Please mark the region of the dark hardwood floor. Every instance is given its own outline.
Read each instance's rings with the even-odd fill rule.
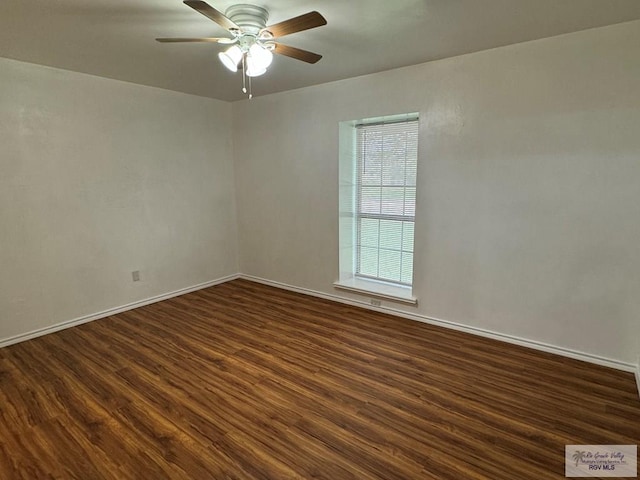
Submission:
[[[640,444],[640,405],[633,375],[470,335],[238,280],[25,342],[0,350],[0,479],[295,479],[339,479],[538,480],[564,478],[564,444]]]

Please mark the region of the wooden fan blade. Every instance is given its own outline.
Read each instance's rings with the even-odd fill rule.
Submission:
[[[279,43],[275,43],[275,47],[274,51],[275,53],[283,55],[312,64],[317,63],[322,57],[321,55],[311,52]]]
[[[275,39],[283,36],[321,26],[326,25],[327,21],[321,14],[316,11],[313,11],[306,14],[298,16],[270,26],[265,27],[261,32],[268,31]]]
[[[156,38],[156,41],[163,43],[182,42],[204,42],[217,43],[225,38]]]
[[[206,2],[198,0],[184,0],[183,3],[197,11],[203,15],[217,23],[227,30],[235,29],[239,31],[240,27],[219,11],[207,4]]]

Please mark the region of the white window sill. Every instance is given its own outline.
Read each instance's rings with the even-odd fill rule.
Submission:
[[[373,280],[369,280],[357,278],[350,278],[352,279],[340,280],[333,284],[335,288],[384,299],[397,302],[405,303],[413,305],[417,305],[417,298],[413,296],[410,287],[399,286]]]

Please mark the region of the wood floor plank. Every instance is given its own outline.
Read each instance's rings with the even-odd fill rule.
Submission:
[[[0,479],[191,479],[464,480],[542,480],[564,478],[564,446],[568,444],[640,444],[640,400],[631,374],[509,344],[286,291],[243,280],[236,280],[5,348],[0,350]]]

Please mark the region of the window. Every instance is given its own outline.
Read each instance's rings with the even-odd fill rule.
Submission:
[[[356,275],[411,286],[413,277],[413,247],[415,215],[418,125],[417,120],[392,122],[364,123],[356,125],[357,136],[356,149],[356,181],[357,187],[356,214]]]
[[[335,285],[364,291],[388,293],[390,287],[395,288],[393,297],[411,298],[413,276],[414,236],[418,140],[418,114],[406,114],[340,123],[340,281]]]

